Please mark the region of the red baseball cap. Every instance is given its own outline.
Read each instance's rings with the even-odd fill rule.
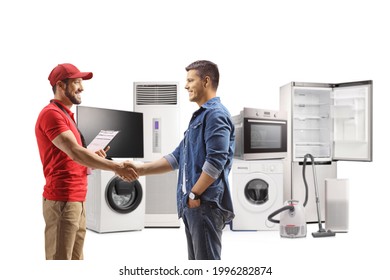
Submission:
[[[69,63],[65,63],[63,64],[59,64],[53,69],[49,75],[48,79],[50,82],[51,86],[54,86],[56,83],[58,81],[70,78],[73,79],[78,78],[82,78],[83,80],[87,80],[92,78],[94,73],[90,72],[80,72],[78,68],[73,65]]]

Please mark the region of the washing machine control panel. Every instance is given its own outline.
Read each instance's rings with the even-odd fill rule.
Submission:
[[[256,170],[256,172],[259,171],[265,173],[282,173],[283,167],[283,165],[278,163],[270,163],[266,164],[262,164],[259,169],[260,170]]]
[[[233,172],[238,173],[250,173],[259,172],[267,174],[270,174],[283,173],[283,164],[281,160],[263,160],[249,161],[234,159],[233,164]]]

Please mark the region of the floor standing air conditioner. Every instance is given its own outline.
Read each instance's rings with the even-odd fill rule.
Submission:
[[[152,161],[160,158],[167,154],[171,153],[179,144],[180,138],[179,107],[178,82],[134,82],[134,111],[143,113],[144,131],[144,157],[136,159],[145,162]],[[145,227],[180,227],[180,223],[177,215],[176,198],[176,193],[178,173],[176,171],[168,173],[155,175],[147,175],[145,178],[146,196],[145,207]]]

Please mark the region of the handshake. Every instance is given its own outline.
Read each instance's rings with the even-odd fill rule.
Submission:
[[[143,163],[141,162],[136,162],[127,160],[120,163],[119,163],[118,167],[115,171],[116,175],[122,179],[126,181],[131,181],[129,182],[136,180],[141,176],[146,175],[144,174]]]
[[[122,179],[130,182],[136,180],[141,176],[149,175],[154,174],[159,174],[169,172],[173,170],[172,166],[170,164],[167,159],[163,157],[151,162],[128,161],[124,161],[119,163],[116,163],[116,167],[114,171],[118,177]]]
[[[140,176],[145,175],[145,170],[143,167],[143,162],[137,162],[126,160],[128,161],[118,162],[114,162],[110,161],[111,166],[110,166],[109,170],[114,171],[117,176],[124,180],[129,182],[137,180]],[[95,154],[102,158],[106,158],[107,154],[106,155],[107,151],[111,148],[108,146],[104,149],[102,149],[95,151]]]

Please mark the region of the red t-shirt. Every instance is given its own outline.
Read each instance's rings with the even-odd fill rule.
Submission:
[[[35,128],[35,132],[41,160],[43,167],[43,171],[46,181],[44,188],[43,195],[46,199],[62,201],[85,201],[87,189],[87,168],[79,164],[74,161],[52,143],[52,140],[62,133],[68,130],[72,131],[76,138],[78,143],[82,145],[81,138],[76,126],[62,110],[56,105],[51,103],[42,109],[38,117]],[[62,106],[68,113],[70,117],[74,120],[74,115],[66,106]],[[56,102],[61,104],[57,99]]]

